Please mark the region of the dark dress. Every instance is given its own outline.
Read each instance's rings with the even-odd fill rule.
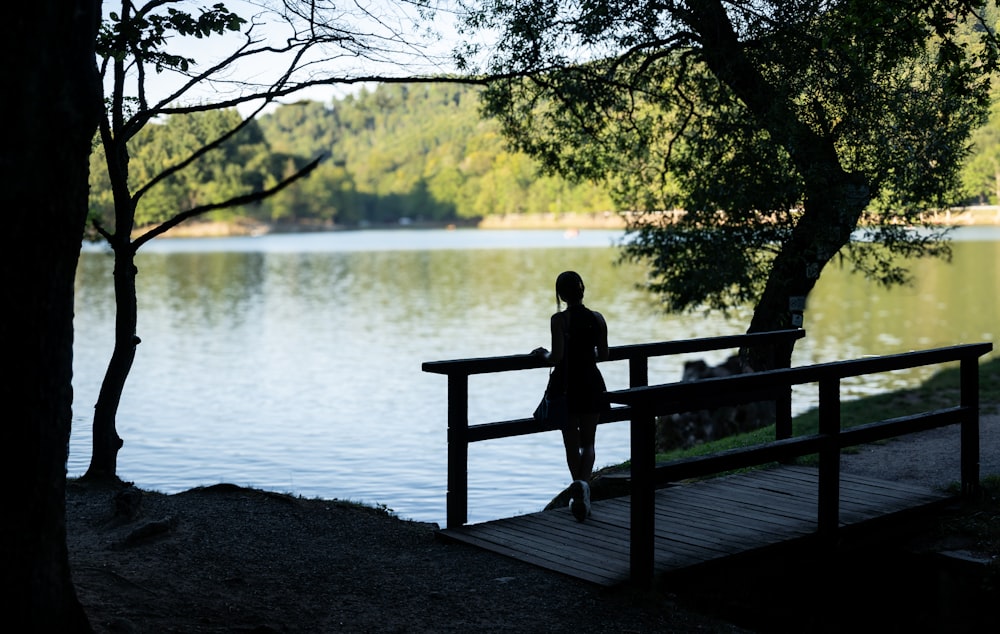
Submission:
[[[574,305],[562,312],[565,337],[563,358],[550,375],[548,387],[550,393],[566,392],[569,415],[601,413],[609,408],[603,376],[597,366],[596,346],[602,335],[601,324],[595,314],[583,305]]]

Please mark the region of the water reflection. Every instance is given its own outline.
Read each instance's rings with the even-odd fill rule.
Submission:
[[[612,345],[744,332],[750,310],[737,308],[729,318],[699,315],[667,316],[642,289],[643,269],[617,263],[610,232],[584,232],[571,243],[558,232],[441,232],[366,232],[201,241],[158,240],[139,256],[139,335],[144,339],[123,396],[118,428],[126,443],[119,460],[120,475],[140,486],[169,492],[224,481],[301,494],[385,504],[406,517],[443,523],[445,502],[446,380],[419,370],[424,361],[520,353],[548,343],[547,318],[555,307],[553,284],[558,271],[574,268],[587,280],[587,303],[607,316]],[[805,321],[808,335],[796,348],[795,364],[994,339],[1000,318],[997,295],[999,242],[957,241],[954,263],[918,262],[915,287],[887,291],[838,270],[827,271],[811,299]],[[555,433],[478,444],[470,449],[470,521],[540,509],[565,482],[561,444]],[[110,256],[90,251],[81,257],[77,285],[74,424],[69,471],[78,476],[89,463],[91,411],[111,349],[114,316]],[[546,376],[540,371],[473,377],[470,387],[470,420],[477,422],[526,416],[534,407]],[[607,424],[598,431],[599,466],[628,456],[627,427]],[[858,393],[882,390],[920,379],[904,373],[849,387]],[[652,382],[678,379],[683,359],[653,363]],[[603,368],[610,388],[627,387],[627,366],[613,363]]]

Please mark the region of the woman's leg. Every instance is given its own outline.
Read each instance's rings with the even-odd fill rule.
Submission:
[[[570,424],[562,432],[567,464],[573,481],[580,479],[579,475],[581,464],[581,456],[580,435],[579,430],[572,420]]]
[[[571,499],[570,508],[575,518],[581,522],[591,515],[591,497],[589,483],[595,459],[595,452],[594,447],[597,423],[599,419],[599,414],[589,414],[575,417],[569,430],[563,430],[563,436],[567,460],[573,481],[568,489]]]
[[[579,449],[578,470],[575,478],[589,482],[591,477],[596,457],[595,449],[596,429],[600,417],[600,413],[581,415],[579,423]]]

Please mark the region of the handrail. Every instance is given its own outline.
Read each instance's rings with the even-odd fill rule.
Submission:
[[[648,381],[648,358],[794,341],[806,335],[802,329],[769,332],[611,347],[608,360],[629,360],[629,389],[608,392],[613,408],[601,417],[600,424],[629,420],[631,439],[631,497],[630,556],[631,578],[643,584],[652,580],[655,500],[655,488],[667,482],[715,474],[813,454],[819,454],[818,531],[821,538],[833,538],[839,521],[839,461],[842,448],[952,424],[961,424],[961,478],[963,494],[973,494],[979,485],[979,409],[978,358],[993,350],[992,343],[966,344],[927,350],[649,386]],[[422,371],[448,376],[448,467],[447,528],[454,528],[467,523],[468,443],[554,430],[552,426],[527,418],[468,425],[468,376],[547,367],[536,355],[519,355],[425,362]],[[960,404],[953,407],[841,429],[840,412],[840,381],[845,378],[956,361],[960,362]],[[655,420],[656,416],[769,399],[776,403],[776,439],[759,445],[655,465]],[[791,406],[792,386],[815,383],[819,386],[819,433],[798,438],[791,438]]]
[[[791,385],[814,383],[833,377],[839,379],[955,361],[968,357],[978,358],[992,350],[992,343],[964,344],[942,348],[847,360],[728,376],[707,378],[694,382],[678,382],[609,392],[610,402],[633,405],[657,400],[665,401],[717,395],[725,388],[742,393],[772,387],[776,384]]]
[[[670,341],[623,345],[610,347],[608,361],[628,360],[689,353],[711,351],[757,345],[765,345],[780,341],[792,341],[805,337],[805,331],[800,329],[783,330]],[[432,373],[451,375],[468,375],[503,372],[548,367],[548,364],[535,355],[528,354],[423,362],[422,371]]]
[[[469,426],[468,417],[468,379],[470,375],[515,371],[548,367],[547,363],[534,354],[424,362],[421,369],[426,372],[447,375],[448,381],[448,454],[447,527],[454,528],[467,523],[468,501],[468,443],[555,430],[555,426],[543,424],[531,418],[497,421]],[[609,361],[627,360],[629,364],[629,386],[636,387],[648,385],[648,360],[654,357],[773,344],[779,342],[791,343],[805,336],[805,331],[800,328],[776,331],[617,346],[609,348]],[[783,434],[790,434],[791,412],[791,391],[775,397],[778,423]],[[630,420],[630,407],[615,407],[601,417],[600,424]]]
[[[631,407],[631,483],[630,562],[632,579],[640,582],[652,579],[656,486],[672,481],[715,474],[815,454],[819,455],[818,530],[821,539],[833,539],[839,522],[839,467],[841,450],[846,447],[953,424],[961,424],[960,474],[963,494],[972,496],[979,487],[979,443],[978,358],[993,350],[992,343],[980,343],[866,358],[652,386],[645,386],[609,392],[609,401]],[[778,438],[772,442],[676,461],[659,466],[655,465],[655,417],[702,408],[707,398],[726,394],[730,403],[758,401],[760,393],[816,382],[819,387],[819,429],[817,434],[795,438]],[[958,406],[868,424],[845,430],[841,430],[839,381],[843,378],[955,361],[960,362],[960,402]]]

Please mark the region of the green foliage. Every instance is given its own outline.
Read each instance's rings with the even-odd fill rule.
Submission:
[[[859,223],[885,248],[843,250],[857,269],[890,284],[906,280],[905,271],[892,263],[896,255],[948,253],[923,237],[898,228],[920,223],[923,212],[956,203],[969,134],[982,120],[989,103],[989,79],[998,62],[990,15],[980,22],[983,2],[934,0],[836,1],[790,0],[676,3],[582,3],[554,0],[495,0],[471,18],[467,26],[501,33],[486,71],[509,79],[493,82],[485,94],[488,113],[498,119],[516,147],[539,159],[549,171],[609,182],[620,207],[640,211],[626,256],[652,265],[651,285],[671,311],[757,302],[766,314],[759,326],[780,327],[788,295],[807,295],[824,265],[848,243]],[[662,213],[673,208],[686,211],[679,222]]]
[[[137,198],[134,220],[139,227],[163,222],[187,209],[247,194],[275,183],[272,174],[289,175],[286,164],[299,167],[307,161],[302,157],[293,157],[272,151],[255,121],[251,123],[215,150],[206,153],[184,169],[175,171]],[[129,141],[129,189],[134,192],[144,191],[148,184],[242,122],[242,117],[234,108],[171,116],[162,123],[146,125]],[[114,206],[102,147],[97,147],[91,157],[91,214],[100,218],[104,226],[113,226]],[[226,220],[238,212],[229,210],[214,213],[213,219]]]
[[[710,163],[728,156],[733,165],[742,162],[735,181],[709,179],[711,173],[698,167],[690,153],[677,158],[683,173],[664,182],[649,172],[650,161],[643,168],[610,175],[603,186],[584,179],[571,180],[549,173],[525,152],[512,150],[500,133],[499,122],[482,117],[477,90],[466,87],[418,87],[396,102],[383,98],[380,103],[391,109],[376,117],[373,93],[390,87],[384,86],[326,105],[312,100],[281,106],[229,143],[224,154],[205,159],[207,166],[148,191],[136,212],[140,225],[167,218],[194,201],[207,201],[209,191],[245,192],[253,184],[269,186],[290,173],[287,168],[327,151],[334,157],[301,183],[254,207],[215,215],[218,219],[237,215],[268,221],[332,221],[342,224],[397,220],[403,216],[442,221],[500,213],[552,214],[642,208],[642,202],[623,193],[633,192],[662,193],[665,199],[679,200],[682,185],[707,208],[733,191],[766,192],[776,201],[795,187],[765,189],[766,182],[777,183],[777,176],[756,168],[749,152],[724,143],[706,144]],[[751,278],[773,255],[773,249],[759,246],[779,243],[787,237],[788,223],[750,222],[758,216],[748,213],[740,221],[695,234],[649,232],[636,235],[636,243],[653,253],[674,252],[686,259],[706,259],[721,242],[736,246],[740,256],[694,272],[668,266],[661,282],[651,282],[652,291],[675,290],[678,306],[695,300],[699,288],[714,287],[720,296],[726,287],[744,302],[751,300],[763,278]],[[235,110],[224,115],[195,117],[183,126],[177,116],[150,126],[132,142],[131,181],[135,188],[203,142],[237,120]],[[969,192],[974,179],[995,187],[997,168],[979,169],[1000,146],[1000,110],[994,105],[989,121],[972,135],[974,151],[962,171]],[[91,157],[91,212],[109,221],[114,208],[103,152],[98,145]],[[860,251],[879,247],[870,242],[849,244],[855,267],[871,264],[867,276],[905,279],[905,270],[887,264],[887,257],[866,258]],[[596,166],[602,161],[596,147],[582,148],[578,156]],[[248,174],[229,173],[220,164],[251,166]],[[627,133],[615,147],[617,152],[637,139]],[[747,209],[766,207],[764,200],[747,203]],[[386,176],[402,170],[407,173],[387,180]]]
[[[280,106],[192,165],[150,188],[138,201],[135,219],[140,226],[162,221],[185,209],[273,185],[319,154],[326,153],[331,156],[306,179],[251,207],[215,213],[220,221],[235,215],[271,222],[298,223],[333,222],[339,224],[398,222],[402,217],[440,223],[497,214],[601,212],[614,209],[609,193],[588,181],[574,182],[541,172],[536,161],[508,147],[496,122],[482,118],[478,91],[465,85],[380,85],[327,105],[310,101]],[[136,192],[159,174],[241,121],[235,109],[167,117],[162,123],[146,125],[130,143],[130,188]],[[92,156],[91,211],[110,224],[114,207],[101,148]]]
[[[168,6],[166,15],[149,13],[157,4],[152,3],[142,8],[137,14],[125,14],[125,20],[119,13],[111,12],[110,19],[102,24],[97,41],[97,54],[104,59],[112,58],[120,61],[131,55],[152,64],[158,73],[167,67],[187,72],[195,60],[166,52],[165,46],[169,37],[175,35],[204,38],[214,34],[239,31],[247,21],[231,12],[221,3],[217,3],[210,9],[201,9],[198,17]]]
[[[362,91],[333,105],[341,127],[331,155],[342,161],[355,182],[360,199],[370,201],[366,220],[394,219],[404,216],[429,220],[476,218],[497,214],[597,212],[614,208],[609,195],[590,183],[574,182],[542,174],[536,161],[509,148],[496,122],[481,116],[479,89],[445,84],[405,85],[380,85],[373,91]]]
[[[968,197],[973,202],[1000,204],[1000,104],[994,102],[987,122],[973,133],[971,139],[972,148],[971,155],[962,172],[963,183]]]
[[[918,387],[865,397],[841,403],[841,420],[844,428],[945,408],[957,406],[960,402],[960,370],[956,364],[936,372]],[[657,462],[664,462],[690,456],[706,455],[734,448],[754,446],[774,439],[775,429],[773,425],[745,433],[702,444],[690,449],[679,449],[657,455]],[[1000,413],[1000,358],[994,358],[980,364],[980,386],[979,395],[982,414],[989,415]],[[793,418],[793,436],[800,437],[818,433],[818,410],[812,409]]]

